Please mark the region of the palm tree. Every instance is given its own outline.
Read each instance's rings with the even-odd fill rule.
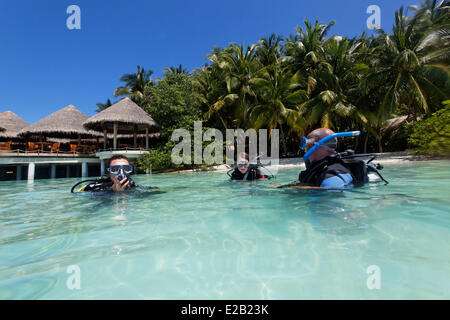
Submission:
[[[260,63],[257,61],[255,53],[256,46],[250,46],[245,49],[241,43],[240,47],[236,44],[232,43],[228,48],[221,50],[216,49],[212,54],[208,56],[213,65],[219,68],[224,80],[224,84],[226,89],[225,93],[211,106],[209,111],[206,115],[207,118],[216,113],[225,106],[233,108],[235,119],[235,127],[241,127],[246,122],[251,103],[255,100],[256,96],[250,84],[250,81],[261,67]]]
[[[260,62],[264,66],[268,66],[277,63],[279,58],[281,57],[281,49],[280,45],[282,38],[273,33],[269,37],[263,38],[258,42],[258,46],[255,53]]]
[[[223,80],[222,71],[216,63],[210,66],[206,66],[195,73],[193,77],[193,82],[199,93],[199,98],[206,109],[204,116],[207,120],[211,119],[215,115],[217,116],[223,126],[224,129],[228,129],[226,113],[224,109],[227,93],[225,82]]]
[[[319,63],[320,59],[324,52],[323,46],[325,41],[325,37],[328,32],[335,22],[333,21],[326,25],[320,23],[317,19],[314,26],[306,20],[304,21],[305,27],[304,29],[299,26],[296,27],[297,34],[290,36],[287,40],[283,47],[283,51],[286,56],[281,60],[288,63],[293,69],[295,71],[301,70],[303,72],[308,72],[310,68],[312,68]]]
[[[112,105],[112,101],[111,103],[110,98],[109,100],[108,98],[106,103],[98,103],[96,104],[97,108],[96,111],[97,113],[102,111],[106,109]]]
[[[430,113],[430,106],[439,105],[439,101],[445,99],[450,94],[448,85],[449,81],[448,72],[449,52],[448,11],[434,1],[427,1],[420,9],[414,8],[416,14],[411,18],[403,14],[403,7],[395,13],[395,22],[392,35],[381,32],[379,36],[371,40],[367,62],[371,67],[368,76],[361,80],[361,98],[359,102],[362,107],[360,111],[367,118],[364,127],[378,140],[379,152],[382,152],[382,129],[388,119],[400,111],[400,106],[405,106],[406,112],[411,119],[416,119],[418,113]],[[367,146],[367,138],[366,136],[365,150]]]
[[[308,92],[311,98],[300,106],[300,115],[305,118],[307,124],[313,127],[319,125],[325,128],[336,129],[353,119],[364,123],[366,120],[359,110],[354,104],[359,94],[359,84],[363,76],[364,72],[368,67],[362,63],[358,63],[355,52],[360,45],[360,42],[353,42],[341,37],[334,37],[329,39],[323,47],[322,57],[315,68],[311,69],[309,79],[313,78],[316,83],[313,90],[308,85]]]
[[[177,67],[174,67],[172,66],[168,68],[165,68],[164,71],[167,74],[171,73],[172,74],[189,74],[189,73],[186,69],[185,70],[181,64]]]
[[[411,117],[415,118],[418,112],[429,113],[429,101],[431,97],[436,96],[438,100],[443,100],[449,96],[449,90],[443,86],[448,78],[448,63],[450,58],[448,37],[438,36],[442,33],[448,33],[448,13],[447,17],[447,26],[443,29],[439,27],[435,28],[425,27],[423,14],[427,11],[421,11],[412,18],[403,15],[403,7],[395,13],[395,24],[393,28],[393,34],[390,36],[384,33],[377,39],[377,50],[373,56],[372,71],[364,83],[366,90],[384,90],[381,103],[382,113],[394,113],[399,105],[405,104]]]
[[[304,134],[304,122],[298,111],[301,104],[308,99],[308,95],[304,89],[306,82],[299,72],[294,74],[289,70],[282,70],[277,62],[263,69],[259,72],[258,77],[250,80],[251,85],[257,94],[258,98],[257,105],[252,108],[250,114],[250,125],[257,130],[263,127],[271,130],[277,128],[281,130],[281,140],[283,145],[284,153],[287,153],[286,142],[286,137],[282,126],[286,126],[292,131],[300,135]]]
[[[114,94],[116,97],[121,96],[126,96],[130,97],[133,101],[142,106],[148,101],[149,95],[149,89],[154,86],[154,82],[151,78],[153,71],[149,70],[145,70],[139,66],[137,66],[137,72],[132,74],[126,74],[121,77],[119,81],[125,82],[125,86],[120,87],[114,90]]]

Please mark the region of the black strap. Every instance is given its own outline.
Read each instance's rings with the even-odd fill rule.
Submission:
[[[79,182],[72,187],[71,189],[71,193],[74,193],[74,189],[81,184],[89,182],[93,182],[94,183],[98,181],[99,180],[85,180],[80,182]]]

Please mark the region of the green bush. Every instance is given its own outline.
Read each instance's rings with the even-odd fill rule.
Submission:
[[[226,149],[225,151],[226,142],[224,142],[223,147],[223,157],[222,162],[218,163],[214,163],[210,165],[205,164],[205,163],[198,165],[194,163],[194,156],[193,151],[194,149],[193,132],[191,132],[191,162],[189,163],[177,165],[172,162],[171,156],[172,150],[178,142],[169,141],[164,145],[158,147],[149,151],[149,153],[145,155],[141,158],[137,160],[137,166],[138,170],[143,171],[151,170],[172,169],[187,169],[212,166],[221,164],[226,161]],[[212,142],[210,141],[202,141],[202,151]],[[207,128],[203,128],[203,133],[204,133]]]
[[[450,157],[450,104],[447,100],[444,104],[444,108],[438,111],[428,118],[424,120],[418,121],[412,124],[413,128],[412,133],[408,141],[411,147],[419,153],[421,154],[435,156],[443,156]]]
[[[158,149],[149,150],[149,154],[145,155],[141,158],[137,160],[137,166],[139,170],[143,171],[152,170],[156,170],[172,168],[173,166],[171,159],[171,155],[170,150],[168,153],[163,147]]]

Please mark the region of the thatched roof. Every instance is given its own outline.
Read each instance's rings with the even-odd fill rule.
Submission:
[[[99,134],[95,132],[89,132],[81,125],[88,117],[72,105],[66,107],[55,112],[33,124],[21,130],[18,134],[22,136],[37,135],[42,135],[47,137],[68,138],[77,138],[79,134],[82,137],[87,137],[98,136]]]
[[[129,134],[134,132],[135,127],[138,133],[143,133],[147,127],[150,132],[156,132],[160,126],[150,117],[151,116],[129,98],[124,98],[115,104],[102,111],[86,120],[83,124],[84,128],[102,132],[105,128],[109,133],[113,132],[113,126],[114,122],[118,122],[118,133],[123,134]]]
[[[0,114],[0,126],[6,129],[4,130],[6,131],[0,132],[0,138],[15,139],[19,138],[17,135],[20,130],[30,125],[21,118],[12,112],[10,111],[6,111],[1,113]]]

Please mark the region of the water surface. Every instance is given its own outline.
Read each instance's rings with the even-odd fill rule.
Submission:
[[[449,299],[450,277],[449,209],[450,161],[414,161],[401,164],[387,165],[383,173],[391,184],[374,183],[346,192],[284,190],[270,188],[271,182],[246,183],[230,182],[223,172],[166,175],[136,176],[135,180],[139,185],[160,186],[161,193],[105,196],[74,195],[69,193],[70,187],[80,179],[37,180],[32,185],[24,181],[0,182],[0,299],[325,299],[393,299],[402,298]],[[367,267],[377,265],[381,272],[381,289],[369,290],[367,286]],[[67,289],[68,266],[79,266],[81,289]],[[298,169],[279,170],[276,184],[298,177]]]

